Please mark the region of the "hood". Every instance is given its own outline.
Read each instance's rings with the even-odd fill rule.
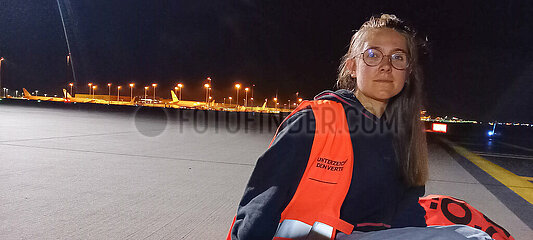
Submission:
[[[358,100],[355,96],[353,92],[345,89],[341,89],[336,91],[327,90],[322,92],[314,97],[314,100],[331,100],[339,102],[355,107],[362,107],[361,103]]]
[[[370,119],[376,121],[379,119],[366,109],[362,105],[353,92],[345,89],[341,89],[336,91],[326,90],[315,96],[314,100],[330,100],[342,103],[351,107],[355,108],[365,116]],[[386,115],[384,112],[381,119],[384,120],[386,119]]]

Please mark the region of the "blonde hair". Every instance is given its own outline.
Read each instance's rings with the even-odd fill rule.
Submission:
[[[423,80],[421,67],[419,65],[419,49],[425,47],[425,42],[418,39],[414,30],[393,14],[382,14],[379,16],[374,16],[364,23],[356,33],[352,36],[348,51],[341,59],[341,63],[338,70],[337,87],[343,89],[347,89],[353,91],[357,89],[356,79],[351,77],[350,72],[347,68],[347,61],[353,58],[362,52],[363,45],[367,35],[372,30],[383,28],[389,28],[398,32],[406,38],[409,58],[409,66],[406,70],[408,74],[406,84],[400,93],[390,99],[385,112],[387,116],[387,121],[398,121],[398,131],[394,137],[394,146],[403,177],[407,184],[415,186],[420,186],[425,184],[428,178],[428,158],[426,138],[423,124],[420,120],[420,116],[422,97],[422,84]]]

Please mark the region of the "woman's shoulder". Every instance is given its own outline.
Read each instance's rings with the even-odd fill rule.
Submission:
[[[280,130],[293,127],[294,129],[295,125],[300,125],[304,124],[307,125],[312,122],[314,121],[314,115],[312,110],[309,106],[308,108],[304,108],[297,111],[291,114],[288,118],[283,121],[280,127]]]

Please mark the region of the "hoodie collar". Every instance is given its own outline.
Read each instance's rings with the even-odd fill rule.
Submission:
[[[345,89],[341,89],[336,91],[326,90],[315,96],[314,100],[331,100],[343,103],[350,106],[356,108],[360,112],[366,117],[374,121],[375,122],[386,119],[385,111],[381,118],[379,118],[374,115],[369,111],[364,108],[353,92]]]

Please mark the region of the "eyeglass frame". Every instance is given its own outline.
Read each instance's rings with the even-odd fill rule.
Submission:
[[[366,65],[372,67],[380,65],[383,60],[385,56],[388,56],[388,60],[392,67],[397,70],[401,70],[400,71],[408,69],[410,65],[410,55],[403,51],[398,51],[405,54],[407,58],[407,64],[405,68],[401,69],[398,68],[394,66],[394,65],[392,62],[392,55],[393,55],[398,52],[396,52],[392,54],[385,54],[380,50],[377,48],[369,48],[359,54],[362,55],[361,58]],[[382,60],[381,58],[380,62],[375,65],[371,65],[366,62],[364,57],[364,53],[371,49],[379,51],[382,55]]]

